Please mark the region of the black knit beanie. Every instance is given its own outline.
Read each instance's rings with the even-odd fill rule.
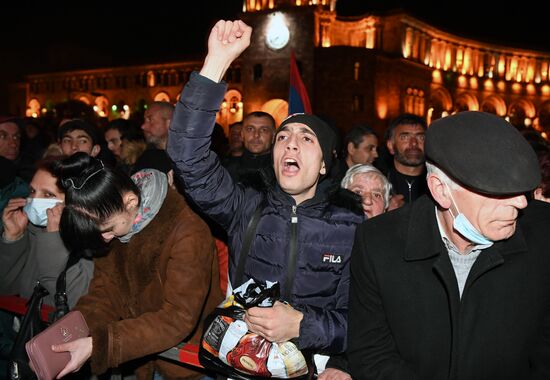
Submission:
[[[327,175],[330,171],[337,138],[332,128],[328,124],[318,117],[314,115],[304,114],[295,114],[286,118],[279,127],[276,134],[287,124],[294,123],[299,123],[308,126],[315,134],[320,144]]]

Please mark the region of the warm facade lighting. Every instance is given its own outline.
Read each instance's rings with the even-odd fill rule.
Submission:
[[[488,80],[485,80],[483,85],[485,90],[490,91],[494,91],[494,85],[492,80],[490,79],[486,79]]]
[[[506,88],[506,84],[505,82],[501,80],[502,81],[497,82],[497,89],[502,92],[505,92]]]
[[[432,81],[435,83],[441,84],[443,82],[441,72],[440,70],[434,70],[432,73]]]
[[[387,103],[383,100],[380,100],[380,98],[377,102],[377,106],[376,108],[379,119],[385,119],[387,115],[388,109]]]
[[[471,77],[469,83],[470,81],[470,88],[475,89],[479,88],[478,87],[478,82],[477,78],[473,77]]]
[[[550,96],[550,86],[546,84],[541,87],[541,92],[543,96]]]
[[[464,88],[467,87],[467,78],[463,75],[462,75],[458,77],[458,87]]]
[[[413,29],[409,27],[410,28],[407,28],[405,33],[405,37],[403,41],[402,51],[404,59],[405,58],[409,58],[411,55],[412,46],[413,38]]]
[[[529,118],[525,118],[524,121],[524,125],[528,127],[532,124],[532,120]]]
[[[521,90],[521,84],[516,82],[512,84],[512,91],[515,93],[519,93]]]
[[[526,90],[529,95],[534,95],[536,94],[536,90],[535,86],[531,83],[530,83],[526,85]]]

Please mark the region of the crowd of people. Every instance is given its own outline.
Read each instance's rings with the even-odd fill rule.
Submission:
[[[236,288],[250,279],[280,283],[281,295],[272,307],[251,307],[243,317],[249,331],[275,343],[292,341],[305,355],[312,371],[322,380],[377,379],[550,379],[550,256],[545,245],[550,219],[550,147],[543,141],[533,141],[499,116],[477,111],[460,112],[427,125],[422,117],[403,113],[390,122],[383,140],[365,123],[353,125],[343,137],[329,121],[312,114],[292,114],[278,125],[269,113],[254,111],[230,127],[227,142],[215,120],[226,92],[225,71],[249,45],[253,29],[241,21],[218,21],[208,38],[208,54],[200,71],[192,73],[176,105],[155,101],[147,106],[141,125],[118,118],[99,128],[92,121],[70,116],[59,123],[55,138],[37,140],[36,122],[14,117],[0,117],[0,210],[2,217],[0,248],[0,294],[30,297],[37,280],[50,292],[44,301],[55,307],[56,281],[65,272],[69,308],[83,312],[91,336],[53,346],[55,352],[69,352],[72,358],[57,378],[79,371],[88,362],[92,374],[102,374],[124,365],[140,379],[170,379],[216,375],[161,359],[155,355],[184,341],[199,344],[204,318]],[[2,340],[13,336],[13,315],[1,312]]]

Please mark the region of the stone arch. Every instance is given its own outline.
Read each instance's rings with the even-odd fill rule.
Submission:
[[[41,104],[38,100],[37,98],[31,98],[27,105],[26,114],[27,117],[32,117],[36,118],[36,117],[40,116],[41,110]]]
[[[160,91],[154,96],[153,100],[156,101],[166,102],[170,103],[171,101],[170,97],[168,93],[164,91]]]
[[[236,89],[229,89],[226,93],[223,101],[220,110],[217,115],[216,120],[223,128],[227,137],[228,134],[228,126],[233,123],[239,121],[243,120],[243,108],[242,95],[240,91]]]
[[[510,104],[508,111],[508,114],[510,123],[518,128],[523,129],[531,125],[532,120],[536,115],[536,111],[534,106],[532,102],[526,99],[518,99]]]
[[[288,115],[288,102],[282,99],[271,99],[262,105],[261,110],[270,114],[273,116],[276,122],[277,128],[281,123]]]
[[[458,112],[463,111],[479,111],[479,102],[477,98],[473,95],[469,93],[465,92],[458,95],[457,96],[454,103],[454,111]]]
[[[483,100],[481,106],[480,110],[486,112],[498,115],[499,116],[504,117],[507,113],[506,109],[507,109],[504,99],[499,96],[495,95],[491,95]]]
[[[86,104],[86,105],[90,105],[92,104],[92,100],[91,100],[89,95],[83,93],[79,93],[75,95],[74,99],[76,99]]]
[[[515,107],[519,107],[523,109],[524,110],[527,117],[534,118],[536,115],[536,109],[534,105],[530,100],[526,99],[518,99],[510,104],[509,111],[509,112]]]
[[[452,98],[449,92],[445,87],[439,87],[431,91],[428,110],[427,117],[427,123],[431,125],[431,122],[436,120],[442,117],[448,113],[452,108]]]
[[[110,104],[109,100],[106,96],[102,95],[96,97],[93,108],[96,113],[101,117],[108,117],[109,111],[109,104]]]

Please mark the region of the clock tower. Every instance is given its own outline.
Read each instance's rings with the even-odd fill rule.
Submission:
[[[254,111],[261,110],[271,113],[279,124],[288,115],[288,105],[290,53],[294,51],[302,78],[310,96],[312,103],[315,103],[314,95],[314,62],[315,46],[319,44],[315,37],[316,23],[316,12],[330,12],[331,4],[335,7],[335,1],[320,0],[310,1],[245,0],[242,19],[254,29],[250,46],[245,52],[241,60],[242,82],[245,97],[243,101],[245,105],[244,114]]]

